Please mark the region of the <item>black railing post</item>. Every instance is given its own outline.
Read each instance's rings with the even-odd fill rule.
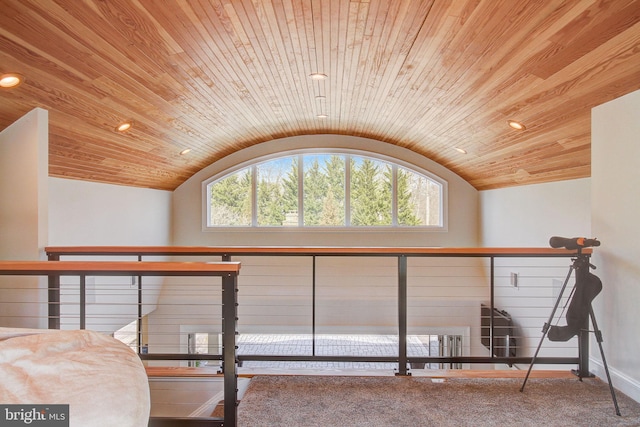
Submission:
[[[237,298],[237,275],[225,274],[222,278],[222,313],[223,355],[224,395],[224,426],[236,426],[237,422],[237,366],[236,361],[237,357],[236,352]]]
[[[80,297],[79,295],[80,303],[79,301],[80,306],[79,308],[80,312],[79,316],[80,316],[79,322],[80,322],[79,328],[83,331],[86,327],[86,276],[81,274],[80,279]]]
[[[314,254],[312,257],[312,355],[315,356],[316,354],[316,257]]]
[[[398,340],[399,346],[398,350],[399,362],[398,371],[397,375],[402,376],[411,375],[407,373],[407,259],[406,255],[400,255],[398,258]]]
[[[142,349],[142,289],[142,277],[140,274],[138,277],[137,291],[138,293],[137,318],[136,326],[137,332],[137,353],[141,355]],[[137,259],[140,263],[142,260],[142,255],[138,255]]]
[[[60,276],[55,274],[49,274],[48,279],[48,329],[60,329]],[[60,259],[59,255],[49,254],[47,259],[50,261],[59,261]]]
[[[494,258],[493,255],[490,259],[490,313],[489,326],[490,324],[489,333],[489,345],[490,357],[494,358],[495,354],[494,341],[494,320],[495,300],[494,302],[495,294],[495,267]]]

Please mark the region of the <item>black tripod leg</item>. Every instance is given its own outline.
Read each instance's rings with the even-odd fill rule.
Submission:
[[[614,405],[617,416],[621,416],[615,392],[610,375],[603,348],[602,343],[603,341],[602,334],[598,327],[594,313],[592,307],[590,307],[590,315],[595,334],[599,347],[602,359],[603,364],[607,378],[609,387]]]
[[[551,313],[547,322],[544,326],[542,330],[543,334],[540,339],[539,343],[532,359],[522,385],[519,392],[523,392],[526,384],[536,360],[541,347],[543,341],[547,334],[559,305],[567,285],[573,272],[575,268],[575,263],[571,265],[571,266],[555,303],[554,307]]]
[[[543,329],[543,334],[540,340],[534,355],[532,359],[522,385],[519,392],[523,392],[529,376],[530,376],[531,371],[533,366],[534,365],[541,347],[543,341],[547,333],[548,329],[548,324],[545,324],[545,326]]]

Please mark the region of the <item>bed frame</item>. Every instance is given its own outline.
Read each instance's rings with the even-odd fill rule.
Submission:
[[[47,276],[49,280],[49,306],[52,306],[51,296],[56,293],[51,284],[59,283],[60,276],[79,276],[81,285],[81,300],[86,276],[202,276],[221,277],[223,290],[223,352],[222,356],[224,383],[224,418],[179,419],[175,418],[151,418],[148,426],[174,426],[178,425],[193,426],[235,426],[237,422],[237,368],[235,347],[237,307],[237,279],[240,269],[240,262],[160,262],[138,261],[0,261],[0,275],[13,276]],[[155,360],[184,360],[185,354],[153,354]],[[225,322],[224,319],[233,319]]]

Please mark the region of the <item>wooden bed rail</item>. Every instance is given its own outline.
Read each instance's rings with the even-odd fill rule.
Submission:
[[[100,275],[115,275],[128,276],[132,275],[183,276],[220,276],[226,274],[239,274],[240,268],[240,262],[217,262],[213,263],[203,262],[176,262],[124,261],[0,261],[0,275],[83,275],[87,276]]]
[[[162,262],[140,261],[54,261],[0,261],[0,275],[41,276],[48,276],[48,293],[49,329],[60,329],[60,276],[79,276],[81,280],[81,300],[84,294],[84,284],[86,276],[156,276],[160,277],[171,276],[213,276],[222,277],[223,281],[229,278],[236,282],[240,269],[240,262]],[[80,300],[81,314],[84,308],[84,301]],[[82,319],[81,320],[81,328],[83,328]]]

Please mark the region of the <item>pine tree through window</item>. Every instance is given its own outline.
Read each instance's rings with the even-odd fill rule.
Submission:
[[[288,155],[263,161],[259,160],[247,167],[214,178],[206,184],[208,227],[424,227],[441,228],[443,224],[444,181],[426,172],[375,156],[356,153],[320,153],[314,152]]]

